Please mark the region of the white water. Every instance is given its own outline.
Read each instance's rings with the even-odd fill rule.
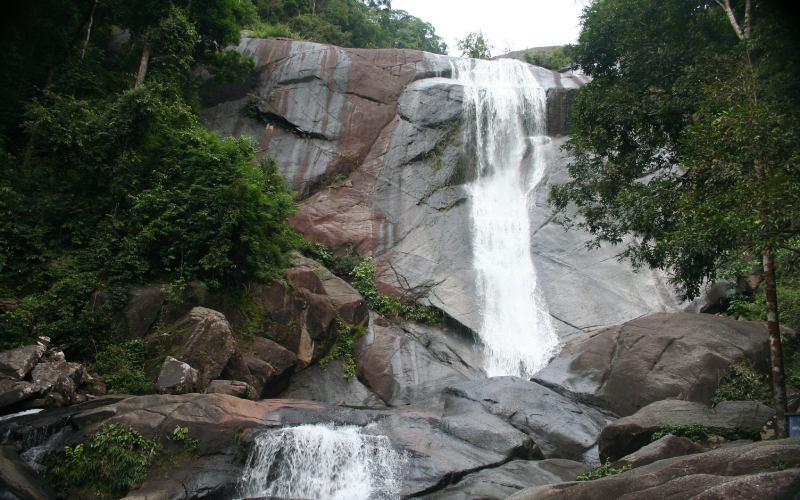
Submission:
[[[474,149],[478,179],[468,187],[472,202],[473,250],[478,289],[482,300],[482,323],[479,334],[484,344],[486,372],[489,376],[510,375],[529,377],[544,366],[558,348],[558,339],[553,329],[547,306],[538,289],[536,272],[531,255],[530,213],[529,198],[543,177],[546,167],[545,150],[550,142],[546,134],[546,92],[536,80],[528,65],[514,60],[486,61],[464,59],[454,62],[454,77],[464,84],[465,100],[464,134],[466,147]]]
[[[403,470],[406,460],[405,454],[395,451],[387,437],[367,434],[360,427],[324,425],[304,425],[266,432],[256,437],[253,449],[247,461],[239,487],[241,498],[267,496],[327,500],[393,499],[399,497]]]

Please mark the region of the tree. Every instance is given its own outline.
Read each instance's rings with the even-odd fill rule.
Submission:
[[[460,50],[463,57],[467,57],[481,59],[490,59],[493,47],[480,30],[476,32],[468,32],[464,38],[457,41],[457,48]]]
[[[765,6],[742,2],[739,15],[729,1],[599,0],[585,10],[583,27],[576,50],[576,61],[593,79],[578,96],[573,114],[573,131],[567,147],[575,156],[568,169],[573,180],[552,189],[551,199],[563,223],[584,228],[592,233],[594,246],[606,242],[624,245],[620,255],[636,264],[667,270],[683,298],[697,297],[703,285],[740,263],[758,256],[764,271],[773,389],[781,434],[786,402],[776,295],[774,254],[777,249],[793,245],[800,230],[796,216],[800,207],[798,117],[790,111],[798,108],[797,69],[788,63],[791,27]],[[569,206],[577,207],[577,215],[569,215]]]

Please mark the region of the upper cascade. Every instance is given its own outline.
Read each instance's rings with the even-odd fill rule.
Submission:
[[[547,135],[547,92],[535,77],[529,65],[513,60],[486,61],[462,59],[453,61],[455,78],[464,85],[464,117],[462,121],[464,141],[468,148],[467,155],[477,173],[476,179],[467,186],[472,208],[473,259],[482,311],[479,334],[484,344],[486,372],[490,376],[513,375],[527,378],[543,367],[555,352],[559,342],[551,321],[547,305],[538,285],[537,274],[531,255],[531,230],[532,193],[542,180],[547,168],[547,157],[543,152],[552,145]]]

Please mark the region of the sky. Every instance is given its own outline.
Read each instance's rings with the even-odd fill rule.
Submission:
[[[561,45],[576,42],[579,31],[579,17],[587,0],[392,0],[392,8],[403,10],[432,24],[435,28],[438,35],[447,43],[449,52],[453,55],[457,55],[456,41],[471,31],[482,31],[493,46],[492,54],[497,55],[513,50],[542,46]]]

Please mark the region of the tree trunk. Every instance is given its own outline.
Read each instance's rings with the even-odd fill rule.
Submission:
[[[90,40],[91,32],[93,24],[93,17],[99,0],[94,0],[91,11],[90,10],[89,18],[87,22],[86,33],[82,47],[81,52],[81,59],[84,59],[88,45]]]
[[[770,367],[776,414],[776,433],[778,438],[786,438],[785,415],[787,408],[787,399],[784,377],[782,349],[782,344],[780,334],[774,260],[774,256],[771,250],[765,250],[762,255],[764,271],[767,320],[770,350]]]
[[[134,87],[138,87],[144,82],[148,68],[151,50],[151,44],[149,38],[149,36],[145,36],[145,38],[138,72]]]

